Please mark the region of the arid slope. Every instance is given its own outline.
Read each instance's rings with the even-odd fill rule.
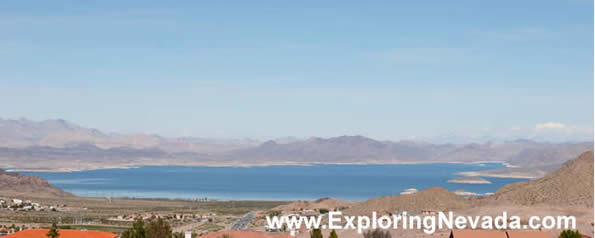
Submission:
[[[578,158],[567,163],[556,171],[534,181],[514,183],[505,186],[498,190],[491,199],[515,203],[521,205],[534,205],[538,204],[557,205],[573,205],[593,207],[593,199],[594,159],[593,150],[582,154]]]
[[[314,201],[297,201],[292,203],[279,206],[272,209],[272,210],[287,211],[313,210],[326,209],[330,210],[334,210],[338,208],[345,208],[353,206],[356,202],[338,200],[330,198],[324,198]]]
[[[65,192],[60,189],[53,186],[46,181],[36,176],[26,176],[18,173],[10,172],[6,172],[0,168],[0,195],[4,195],[8,196],[13,195],[29,195],[34,194],[41,197],[56,197],[73,196],[72,194]]]
[[[419,211],[428,209],[431,210],[440,210],[438,211],[461,209],[466,208],[470,206],[470,201],[444,188],[438,187],[433,187],[412,194],[380,197],[372,199],[358,204],[349,209],[345,210],[345,214],[360,215],[369,215],[374,211],[381,213],[390,213],[394,211]]]

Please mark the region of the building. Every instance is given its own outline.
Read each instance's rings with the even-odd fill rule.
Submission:
[[[59,238],[116,238],[120,235],[113,233],[101,231],[93,231],[71,230],[59,229],[58,232],[60,234]],[[50,229],[30,229],[26,230],[17,232],[2,237],[5,238],[47,238],[47,234]]]
[[[241,238],[290,238],[290,236],[286,234],[270,234],[262,232],[244,230],[238,231],[240,230],[235,230],[233,231],[222,231],[210,233],[199,237],[200,238],[219,238],[225,236],[223,235],[228,235],[231,237],[236,238],[234,237]]]

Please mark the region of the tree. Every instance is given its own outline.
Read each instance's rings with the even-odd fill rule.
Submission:
[[[329,236],[329,238],[338,238],[338,236],[335,230],[332,230]]]
[[[580,238],[582,237],[578,230],[565,230],[560,233],[559,238]]]
[[[184,238],[185,236],[185,234],[181,232],[177,232],[173,233],[173,234],[172,238]]]
[[[389,231],[384,231],[381,229],[376,229],[372,231],[369,231],[371,230],[364,232],[364,238],[392,238],[391,233],[390,235]]]
[[[146,238],[172,238],[172,230],[170,225],[162,219],[158,217],[158,219],[151,221],[148,225],[147,223],[146,232]]]
[[[310,238],[323,238],[322,231],[319,229],[312,229],[312,231],[310,233]]]
[[[121,238],[147,238],[146,233],[144,221],[140,218],[139,218],[134,221],[133,226],[132,228],[122,233]]]
[[[272,217],[279,216],[281,215],[281,211],[276,210],[273,210],[269,211],[269,216]]]
[[[52,238],[56,238],[60,236],[59,232],[57,231],[57,227],[56,223],[53,223],[52,226],[46,235],[48,237]]]

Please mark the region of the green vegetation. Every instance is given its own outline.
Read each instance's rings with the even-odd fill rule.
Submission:
[[[319,229],[312,229],[312,231],[310,233],[310,238],[323,238],[322,231]]]
[[[376,229],[372,231],[367,231],[363,233],[364,238],[392,238],[391,233],[390,235],[389,231],[384,231],[381,229]]]
[[[122,238],[172,238],[173,236],[171,226],[167,222],[160,218],[157,219],[145,224],[142,219],[137,219],[134,223],[132,228],[122,233]],[[176,237],[179,237],[179,234],[176,234]]]
[[[329,236],[329,238],[338,238],[338,236],[335,230],[332,230]]]
[[[133,224],[133,227],[130,229],[122,233],[121,238],[146,238],[145,224],[143,220],[141,219],[136,219]]]
[[[268,212],[268,215],[271,217],[279,216],[281,215],[281,211],[276,210],[272,210]]]
[[[52,238],[56,238],[60,236],[59,232],[58,234],[56,223],[53,223],[52,226],[46,235],[48,237]]]
[[[153,220],[147,225],[146,230],[147,238],[172,238],[172,230],[171,226],[167,222],[160,218]]]
[[[330,211],[328,209],[322,208],[319,210],[320,214],[326,214]]]
[[[184,238],[185,234],[184,236],[184,233],[180,232],[175,232],[177,233],[173,233],[172,238]]]
[[[580,238],[582,237],[578,230],[565,230],[560,233],[559,238]]]

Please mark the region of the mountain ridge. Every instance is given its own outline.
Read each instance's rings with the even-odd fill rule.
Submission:
[[[533,205],[537,204],[558,205],[585,205],[589,207],[593,207],[593,188],[594,158],[593,151],[587,151],[579,156],[575,159],[567,162],[561,168],[538,179],[532,181],[515,183],[506,185],[499,189],[492,197],[494,200],[507,201],[522,205]]]
[[[67,196],[69,197],[74,195],[63,191],[47,182],[47,181],[36,176],[27,176],[14,172],[7,172],[0,168],[0,191],[1,195],[6,195],[15,196],[35,194],[36,196],[49,197],[63,197]]]
[[[342,164],[381,163],[442,163],[505,162],[513,165],[529,168],[537,164],[541,166],[548,165],[555,169],[566,161],[593,147],[593,142],[573,143],[546,143],[527,140],[463,144],[433,144],[421,141],[381,141],[359,135],[326,138],[314,137],[303,139],[290,138],[267,141],[263,143],[249,140],[241,140],[226,142],[190,137],[170,138],[145,134],[132,134],[124,135],[102,132],[96,129],[83,127],[61,119],[36,122],[25,119],[13,120],[0,120],[0,163],[11,168],[62,170],[68,171],[84,169],[106,168],[108,160],[110,167],[124,167],[148,165],[185,165],[230,166],[289,165],[305,165],[315,163]],[[56,168],[61,162],[64,168]],[[52,164],[46,163],[50,159],[54,160]]]

